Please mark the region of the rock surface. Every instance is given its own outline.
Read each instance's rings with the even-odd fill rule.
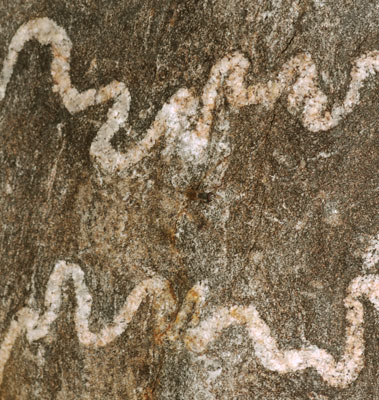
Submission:
[[[87,0],[59,2],[14,0],[0,6],[0,181],[1,245],[0,286],[0,399],[185,399],[366,400],[379,398],[379,360],[378,189],[379,15],[377,2],[261,0],[145,1],[120,2]]]

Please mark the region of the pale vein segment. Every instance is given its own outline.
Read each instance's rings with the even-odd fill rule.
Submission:
[[[162,336],[163,332],[169,329],[167,317],[175,311],[176,303],[167,281],[158,277],[144,280],[132,290],[113,322],[106,326],[97,333],[92,332],[89,328],[89,320],[92,308],[92,297],[86,285],[83,271],[78,265],[59,261],[55,266],[53,271],[49,278],[46,289],[44,303],[45,310],[42,315],[27,306],[18,312],[16,317],[11,323],[0,348],[0,384],[2,379],[3,370],[16,340],[21,333],[26,333],[26,338],[30,343],[43,338],[48,334],[51,326],[57,318],[61,309],[62,288],[65,283],[72,280],[74,287],[76,299],[75,325],[79,341],[82,345],[96,348],[105,346],[123,333],[137,311],[141,303],[148,295],[154,298],[152,303],[155,313],[156,327],[153,332],[157,337]]]
[[[66,108],[72,114],[85,110],[89,107],[103,103],[113,99],[115,104],[108,110],[107,121],[102,126],[97,135],[97,140],[104,140],[104,137],[109,141],[116,131],[123,125],[127,118],[130,104],[130,95],[128,90],[123,83],[115,81],[99,89],[89,89],[81,93],[72,86],[70,75],[70,56],[72,44],[64,29],[48,18],[39,18],[30,21],[20,27],[12,39],[9,48],[8,54],[4,61],[3,68],[0,77],[0,101],[4,98],[7,86],[10,80],[19,53],[28,41],[34,39],[43,45],[50,45],[53,57],[51,65],[51,73],[53,80],[53,91],[59,93]],[[115,162],[119,154],[112,149],[108,154],[108,149],[106,146],[98,157],[100,164],[112,160]],[[96,149],[96,140],[93,146]],[[112,134],[107,136],[110,130]]]
[[[80,93],[72,86],[69,73],[70,69],[70,55],[72,44],[64,29],[48,18],[39,18],[22,25],[16,33],[10,44],[0,77],[0,101],[4,98],[7,85],[11,77],[18,54],[28,40],[35,39],[42,44],[51,46],[53,57],[51,71],[54,82],[53,90],[59,93],[68,111],[74,113],[84,110],[88,107],[113,99],[115,104],[108,110],[107,120],[100,128],[91,146],[90,153],[95,163],[103,173],[109,174],[122,171],[134,165],[144,158],[161,137],[165,136],[169,142],[177,138],[181,141],[182,150],[181,155],[193,161],[201,160],[209,143],[215,109],[224,96],[233,107],[238,108],[260,103],[270,110],[282,94],[286,91],[288,111],[300,118],[304,127],[313,132],[326,131],[336,126],[359,102],[361,89],[365,80],[379,71],[379,51],[375,50],[364,54],[355,60],[351,72],[350,84],[343,102],[332,106],[330,110],[326,109],[328,100],[317,84],[318,75],[316,67],[309,54],[303,53],[291,58],[281,69],[275,78],[265,83],[259,83],[247,86],[244,79],[251,64],[244,56],[237,52],[223,58],[211,69],[210,76],[201,96],[196,96],[193,90],[182,88],[175,93],[157,114],[154,121],[141,140],[124,153],[115,150],[110,142],[115,133],[127,123],[131,98],[125,84],[115,81],[98,90],[92,89]]]
[[[202,321],[198,326],[187,331],[184,341],[189,349],[196,352],[203,352],[211,342],[215,341],[223,330],[233,325],[244,325],[253,344],[255,355],[266,369],[282,373],[294,372],[310,367],[314,368],[329,385],[337,387],[345,387],[355,380],[364,366],[364,338],[363,317],[364,310],[359,298],[365,295],[379,313],[379,275],[367,275],[355,278],[348,287],[348,294],[344,301],[347,324],[346,330],[345,349],[340,361],[336,361],[328,352],[313,345],[296,350],[286,350],[280,349],[268,326],[263,320],[254,306],[235,306],[228,308],[221,308],[208,318]]]
[[[45,311],[41,315],[31,308],[25,307],[18,312],[16,317],[11,323],[0,347],[0,384],[3,376],[3,371],[17,337],[24,333],[30,343],[45,337],[59,314],[61,306],[62,286],[72,279],[76,296],[75,325],[79,341],[82,345],[94,348],[106,346],[122,334],[135,315],[141,303],[148,296],[152,296],[157,329],[153,330],[158,343],[164,338],[176,342],[183,340],[188,349],[195,352],[204,352],[209,344],[217,339],[224,329],[233,325],[244,325],[252,342],[256,356],[267,369],[281,373],[295,372],[310,367],[314,368],[330,386],[345,387],[356,379],[364,364],[364,352],[363,305],[358,298],[365,295],[379,313],[379,275],[369,275],[356,277],[349,286],[347,296],[344,301],[347,312],[346,317],[347,321],[345,349],[340,361],[336,362],[328,352],[315,346],[309,346],[296,350],[281,350],[267,325],[261,317],[254,306],[234,306],[217,310],[211,317],[199,323],[199,318],[206,294],[206,286],[199,284],[194,286],[188,293],[172,324],[168,323],[169,317],[177,308],[177,302],[167,281],[159,277],[144,280],[132,290],[113,322],[106,326],[96,334],[89,329],[89,323],[92,307],[92,297],[86,285],[83,271],[78,265],[61,261],[56,264],[47,284],[45,295]]]

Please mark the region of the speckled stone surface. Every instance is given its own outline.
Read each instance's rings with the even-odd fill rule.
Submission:
[[[0,363],[1,399],[289,400],[374,400],[379,398],[378,141],[379,113],[379,9],[376,1],[205,0],[201,1],[10,1],[0,0]]]

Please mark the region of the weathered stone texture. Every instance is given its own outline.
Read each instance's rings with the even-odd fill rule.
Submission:
[[[377,1],[288,0],[120,1],[10,1],[0,0],[0,64],[5,60],[12,39],[21,25],[37,19],[32,29],[48,29],[48,36],[60,26],[72,43],[71,56],[66,59],[72,86],[81,92],[117,81],[125,85],[121,89],[109,88],[108,101],[93,100],[80,109],[69,108],[78,97],[52,87],[63,87],[64,75],[55,76],[51,63],[63,55],[53,47],[30,39],[20,51],[0,106],[0,301],[0,343],[5,343],[12,326],[20,330],[8,358],[0,350],[0,366],[4,366],[0,395],[1,399],[184,399],[366,400],[379,398],[378,176],[379,76],[379,11]],[[265,364],[246,327],[253,320],[252,304],[282,351],[318,346],[339,361],[346,350],[357,357],[357,365],[343,371],[349,378],[324,377],[314,368],[289,371],[290,359],[281,373]],[[93,333],[112,323],[127,301],[148,278],[147,295],[127,326],[114,338],[80,339],[76,322],[79,306],[75,291],[87,292],[93,297],[88,329]],[[49,284],[59,261],[63,259],[62,306],[44,335],[34,340],[26,325],[34,319],[41,332]],[[138,162],[122,167],[123,155],[143,140],[149,128],[163,131]],[[194,351],[212,318],[223,318],[231,324],[199,351]],[[116,113],[126,112],[126,87],[130,92],[130,110],[125,121],[117,125],[107,113],[113,105]],[[93,145],[108,121],[113,137],[99,141],[98,152]],[[107,141],[119,162],[117,172],[109,167],[114,162],[104,149]],[[75,266],[84,272],[83,285],[76,284]],[[353,343],[350,349],[344,337],[352,323]],[[213,99],[210,86],[219,79]],[[356,311],[363,303],[363,317]],[[345,93],[352,93],[350,104]]]

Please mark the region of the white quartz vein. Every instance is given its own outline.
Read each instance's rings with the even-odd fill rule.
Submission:
[[[40,314],[30,307],[23,307],[11,322],[0,347],[0,384],[3,376],[4,369],[16,340],[24,332],[29,343],[42,339],[46,336],[59,315],[61,306],[62,288],[65,282],[72,280],[76,297],[75,326],[79,342],[84,346],[95,348],[106,346],[122,334],[137,312],[142,301],[148,296],[152,296],[155,313],[156,327],[154,335],[158,343],[164,340],[183,341],[189,351],[204,352],[211,341],[215,341],[227,327],[234,325],[244,325],[253,345],[255,355],[265,368],[282,374],[302,370],[306,368],[314,368],[330,386],[345,387],[355,380],[364,365],[364,309],[359,297],[365,296],[379,313],[379,275],[369,275],[356,277],[348,287],[347,295],[344,301],[347,322],[344,354],[338,362],[326,351],[315,346],[307,346],[300,349],[284,350],[280,349],[268,326],[258,313],[254,305],[225,307],[214,311],[212,315],[199,323],[199,318],[207,290],[205,285],[195,285],[188,293],[174,321],[170,323],[169,318],[177,308],[177,302],[173,295],[168,281],[158,276],[143,281],[132,290],[113,322],[106,326],[97,333],[92,332],[89,327],[92,305],[92,297],[86,285],[83,270],[76,264],[59,261],[55,266],[48,281],[45,293],[44,313]]]
[[[333,106],[327,111],[328,98],[317,85],[318,73],[315,65],[308,53],[298,54],[285,63],[275,78],[268,81],[247,86],[244,80],[250,66],[249,61],[241,53],[237,52],[226,56],[213,66],[201,96],[196,96],[193,89],[182,88],[175,93],[157,114],[155,119],[143,138],[124,153],[118,151],[111,146],[111,139],[120,128],[126,127],[131,99],[130,93],[124,83],[115,81],[99,89],[90,89],[80,93],[72,85],[70,77],[70,55],[72,44],[64,29],[48,18],[38,18],[22,25],[11,40],[8,54],[4,62],[0,78],[0,101],[4,98],[18,55],[27,41],[34,39],[45,45],[50,45],[53,56],[51,71],[54,83],[52,90],[59,93],[66,108],[72,114],[113,99],[113,104],[109,109],[106,122],[101,126],[90,148],[90,153],[95,164],[103,173],[109,174],[121,172],[134,165],[147,156],[160,137],[164,136],[170,141],[177,139],[180,143],[180,155],[189,161],[196,162],[203,158],[209,143],[214,113],[220,98],[224,95],[232,107],[238,108],[257,104],[261,104],[269,109],[273,107],[278,99],[283,93],[287,93],[287,108],[290,113],[300,118],[304,127],[312,132],[325,131],[335,127],[359,102],[361,89],[365,80],[379,71],[379,50],[374,50],[362,55],[354,61],[351,71],[350,84],[343,102]]]

